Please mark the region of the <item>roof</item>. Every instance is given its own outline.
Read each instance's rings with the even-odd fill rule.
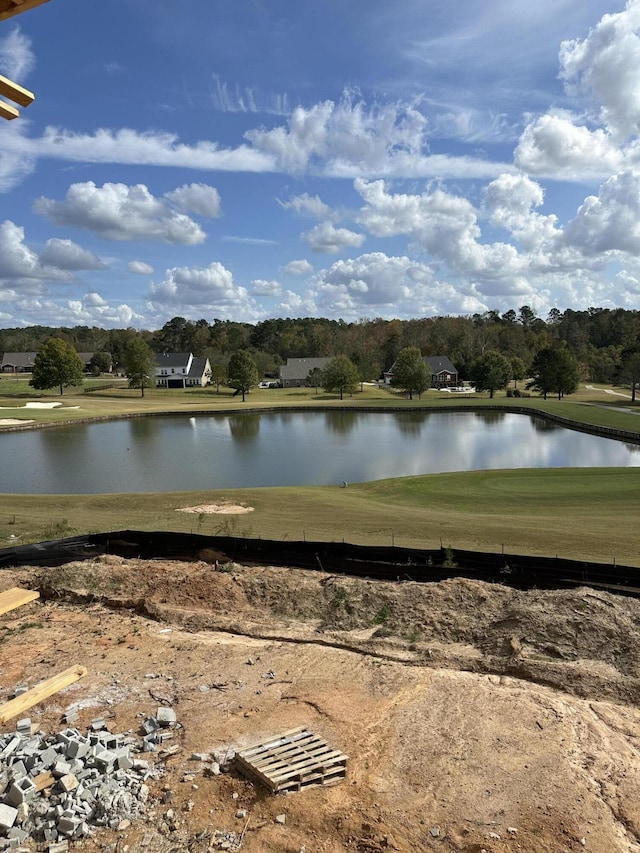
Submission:
[[[317,369],[323,370],[332,359],[329,357],[313,357],[309,358],[287,358],[287,364],[280,367],[280,379],[289,379],[306,378],[311,370]]]
[[[190,361],[193,357],[190,352],[175,353],[168,352],[164,353],[155,353],[156,365],[159,368],[185,368],[189,365]]]
[[[0,0],[0,20],[8,19],[16,15],[29,10],[40,5],[49,0]]]
[[[194,357],[188,374],[188,378],[201,378],[208,366],[209,361],[207,357]]]
[[[444,356],[426,356],[424,359],[425,363],[430,369],[432,375],[436,375],[442,372],[457,373],[457,370],[448,357]]]
[[[36,354],[36,352],[7,352],[3,354],[2,365],[10,365],[14,367],[18,367],[33,366]]]

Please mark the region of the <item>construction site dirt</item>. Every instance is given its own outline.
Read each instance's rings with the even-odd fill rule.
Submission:
[[[401,851],[560,853],[585,850],[594,853],[638,853],[640,843],[640,600],[593,590],[524,591],[462,578],[427,584],[381,582],[287,568],[247,566],[215,560],[173,562],[104,556],[53,568],[19,568],[3,571],[1,590],[17,586],[40,591],[40,599],[0,616],[0,702],[10,700],[19,684],[30,687],[75,664],[86,667],[87,675],[29,710],[33,729],[58,732],[71,716],[78,731],[87,731],[96,717],[103,717],[110,731],[140,737],[143,721],[162,707],[174,709],[177,722],[170,741],[140,756],[164,772],[149,778],[149,796],[144,813],[95,830],[90,837],[70,841],[69,849],[117,853],[232,850],[319,853]],[[275,794],[224,760],[235,751],[298,727],[308,729],[349,759],[339,784],[304,787],[297,793]],[[27,840],[26,849],[49,849]]]

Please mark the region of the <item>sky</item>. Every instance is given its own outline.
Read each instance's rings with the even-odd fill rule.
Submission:
[[[412,0],[54,0],[0,23],[0,73],[35,93],[35,101],[13,121],[0,120],[0,329],[34,325],[158,329],[172,317],[254,323],[274,317],[325,317],[350,321],[503,312],[528,304],[543,320],[552,308],[582,310],[592,307],[640,309],[640,0]]]

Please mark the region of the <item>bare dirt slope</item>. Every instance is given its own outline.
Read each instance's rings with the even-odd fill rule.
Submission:
[[[287,569],[135,560],[106,557],[56,568],[2,573],[2,589],[18,584],[41,589],[42,600],[0,617],[0,699],[9,698],[16,683],[32,684],[77,662],[88,667],[89,676],[30,711],[32,719],[49,732],[61,727],[61,716],[70,706],[79,709],[78,729],[102,713],[113,731],[133,730],[162,703],[174,706],[181,726],[174,741],[182,750],[162,758],[167,774],[155,785],[148,818],[120,832],[101,831],[78,849],[157,853],[214,850],[214,830],[245,831],[241,850],[328,853],[343,851],[425,851],[558,853],[583,850],[610,853],[640,850],[640,601],[583,589],[569,592],[523,592],[462,579],[431,585],[378,583]],[[350,756],[346,780],[339,785],[276,797],[232,772],[214,776],[192,754],[241,746],[304,725]]]

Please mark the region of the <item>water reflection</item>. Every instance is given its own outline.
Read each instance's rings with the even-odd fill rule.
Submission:
[[[351,433],[357,425],[359,413],[351,411],[336,411],[325,413],[325,425],[330,432],[345,436]]]
[[[416,438],[420,435],[428,420],[429,414],[425,414],[414,412],[407,412],[406,416],[402,417],[397,420],[397,426],[400,433],[409,436]]]
[[[480,421],[487,425],[496,424],[503,421],[507,413],[494,410],[478,410],[476,414],[479,421]]]
[[[551,421],[541,418],[532,417],[532,426],[535,431],[539,433],[552,433],[564,429],[564,428]]]
[[[639,446],[578,432],[523,415],[499,412],[374,412],[338,411],[325,413],[305,412],[145,418],[22,433],[6,433],[0,436],[0,489],[7,493],[92,493],[197,490],[258,486],[337,484],[439,472],[503,468],[640,466]]]
[[[228,420],[230,433],[235,440],[245,442],[254,440],[258,437],[260,429],[260,415],[249,413],[250,414],[231,415]]]

